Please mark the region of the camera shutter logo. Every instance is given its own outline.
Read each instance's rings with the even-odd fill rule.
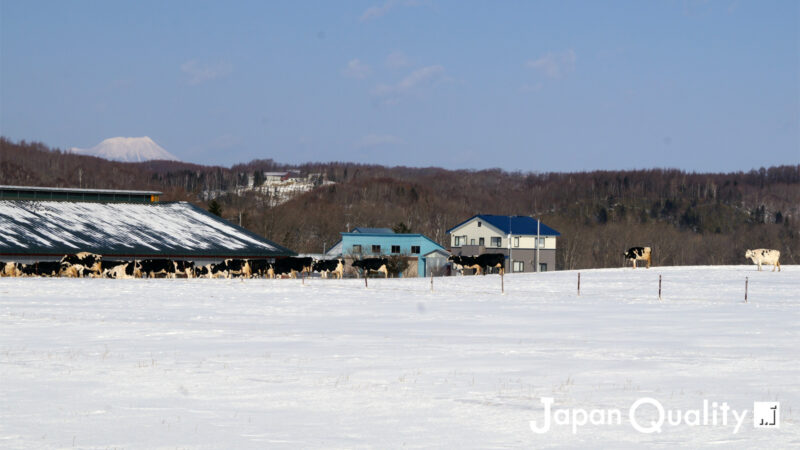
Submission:
[[[780,402],[754,402],[753,406],[754,428],[773,428],[777,429],[780,428]]]

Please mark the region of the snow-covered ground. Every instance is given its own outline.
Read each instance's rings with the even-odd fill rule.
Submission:
[[[0,279],[0,448],[362,448],[633,447],[645,443],[666,448],[700,446],[786,448],[800,445],[800,266],[786,266],[781,273],[755,271],[755,266],[582,270],[580,296],[576,295],[577,271],[506,276],[503,296],[498,275],[441,279],[416,279],[369,280],[369,289],[359,280],[201,280]],[[661,433],[641,434],[627,421],[630,406],[644,396],[660,402],[666,411],[702,411],[704,399],[720,415],[723,401],[736,411],[750,410],[736,434],[733,416],[718,425],[664,425]],[[544,422],[543,397],[553,397],[555,409],[622,411],[622,424],[572,426],[553,424],[548,433],[534,434],[530,422]],[[754,429],[752,410],[754,401],[780,401],[780,429]],[[636,423],[648,424],[659,416],[653,403],[636,409]],[[657,299],[659,274],[663,275],[663,301]],[[745,277],[749,277],[749,303],[744,303]]]

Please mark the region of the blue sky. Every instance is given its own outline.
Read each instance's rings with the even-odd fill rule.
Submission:
[[[693,171],[729,171],[800,162],[800,32],[800,1],[523,1],[479,2],[419,0],[257,2],[101,1],[0,1],[0,134],[13,139],[37,140],[58,148],[91,147],[110,136],[147,136],[186,162],[227,165],[267,157],[280,162],[335,161],[475,169],[496,167],[532,172],[673,167]]]

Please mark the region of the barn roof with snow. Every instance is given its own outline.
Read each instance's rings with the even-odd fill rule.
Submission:
[[[143,203],[134,201],[58,201],[0,200],[0,259],[10,256],[57,256],[85,251],[111,256],[126,257],[188,258],[267,257],[295,255],[292,251],[222,219],[186,202],[157,202]],[[151,192],[140,191],[145,196]]]

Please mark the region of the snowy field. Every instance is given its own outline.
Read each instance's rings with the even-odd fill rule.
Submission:
[[[362,280],[202,280],[0,279],[0,448],[447,448],[636,447],[644,443],[659,447],[787,448],[800,446],[800,266],[785,266],[783,272],[757,271],[754,266],[590,270],[581,272],[581,296],[576,295],[577,272],[506,275],[503,295],[498,275],[436,279],[432,292],[429,279],[371,279],[366,290]],[[554,397],[553,409],[622,411],[622,423],[589,423],[579,426],[553,423],[548,433],[534,434],[530,421],[545,422],[542,397]],[[658,400],[665,410],[685,412],[684,422],[674,425],[664,422],[661,433],[638,433],[628,421],[629,407],[643,396]],[[703,410],[703,400],[749,411],[737,433],[732,415],[726,424],[692,426],[688,411]],[[780,401],[780,429],[754,428],[754,402]],[[652,403],[636,410],[637,423],[649,425],[660,416]],[[658,300],[658,274],[663,275],[663,301]],[[749,303],[744,303],[745,277],[749,277]]]

